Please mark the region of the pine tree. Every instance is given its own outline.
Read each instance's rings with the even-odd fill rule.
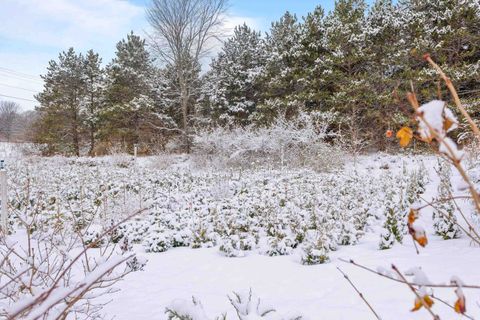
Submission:
[[[245,24],[235,27],[233,36],[227,40],[217,58],[212,61],[210,71],[205,82],[205,86],[211,105],[211,115],[216,123],[247,124],[250,122],[250,117],[255,111],[260,100],[261,92],[259,85],[259,75],[263,72],[265,61],[263,41],[259,32],[254,31]]]
[[[57,152],[61,152],[80,156],[82,121],[82,102],[85,96],[86,87],[84,73],[84,58],[82,54],[76,54],[72,47],[68,51],[60,53],[57,61],[51,60],[47,69],[47,74],[42,76],[43,80],[45,81],[44,90],[35,97],[40,103],[40,107],[36,108],[39,114],[39,119],[35,125],[37,132],[37,141],[41,143],[47,144],[50,153]]]
[[[433,224],[436,234],[440,236],[445,240],[458,238],[460,236],[460,232],[455,215],[455,205],[453,200],[446,200],[452,196],[451,173],[450,165],[446,161],[442,161],[438,166],[438,173],[440,178],[440,182],[437,189],[438,195],[438,200],[441,200],[434,209],[433,214]]]
[[[104,71],[101,66],[102,59],[99,57],[98,53],[94,53],[93,50],[89,50],[85,56],[84,65],[84,78],[86,89],[83,104],[84,106],[82,115],[85,123],[88,134],[89,148],[89,155],[93,155],[95,147],[95,144],[98,138],[99,125],[101,118],[102,108],[104,105],[104,90],[105,82]]]
[[[402,243],[406,227],[404,222],[406,213],[405,212],[405,208],[401,204],[403,199],[395,199],[395,195],[390,191],[388,191],[386,196],[385,203],[385,214],[386,218],[385,222],[383,226],[384,229],[380,236],[380,240],[379,247],[382,250],[391,248],[395,242]]]
[[[301,63],[298,69],[298,81],[302,81],[302,90],[298,93],[297,99],[302,102],[303,107],[308,111],[316,110],[321,111],[325,111],[325,106],[324,102],[325,98],[329,93],[325,88],[325,78],[324,74],[331,72],[323,66],[322,60],[328,52],[326,46],[326,32],[324,23],[325,17],[324,11],[319,5],[315,10],[307,15],[300,27],[300,47],[297,53],[296,57]]]
[[[273,23],[269,34],[267,35],[265,48],[267,59],[262,82],[263,102],[255,116],[257,121],[263,123],[269,123],[278,115],[285,116],[287,119],[292,117],[298,113],[299,109],[303,107],[298,100],[298,94],[302,91],[304,87],[300,78],[301,62],[297,57],[300,47],[300,24],[296,16],[286,11],[279,21]]]
[[[107,83],[106,94],[108,106],[103,113],[103,117],[106,121],[106,125],[104,129],[103,135],[118,142],[123,142],[127,143],[127,147],[131,148],[133,144],[137,144],[142,141],[142,133],[151,129],[148,122],[155,118],[154,87],[154,79],[155,71],[152,58],[147,50],[145,40],[136,35],[132,32],[124,39],[117,43],[116,57],[113,60],[107,67]]]
[[[410,56],[410,44],[405,36],[407,32],[406,28],[409,17],[406,16],[406,11],[401,9],[399,5],[393,4],[391,0],[377,0],[370,9],[366,17],[366,26],[364,30],[366,45],[366,60],[365,65],[368,69],[368,78],[366,90],[374,94],[367,97],[369,122],[375,124],[372,128],[378,132],[382,132],[405,125],[408,121],[404,111],[398,108],[398,98],[404,94],[398,92],[399,83],[403,83],[405,78],[403,78],[404,63],[407,63]],[[386,148],[389,141],[382,136],[372,132],[371,138],[375,144],[381,148]]]
[[[369,79],[368,56],[368,50],[364,31],[366,23],[365,15],[366,5],[363,0],[341,0],[336,2],[334,10],[328,14],[324,21],[325,31],[325,45],[327,53],[319,62],[324,71],[325,109],[339,112],[342,116],[339,125],[347,139],[358,145],[365,145],[360,142],[364,139],[371,139],[373,134],[370,130],[363,130],[370,126],[374,128],[376,124],[371,112],[371,101],[376,99],[376,93]]]

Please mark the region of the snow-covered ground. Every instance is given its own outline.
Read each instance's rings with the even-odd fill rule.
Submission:
[[[201,301],[206,314],[210,319],[227,312],[227,320],[236,318],[235,311],[227,298],[235,292],[247,293],[250,289],[268,306],[275,307],[279,316],[272,319],[287,319],[291,315],[300,315],[305,319],[373,319],[373,314],[337,269],[338,266],[344,271],[372,305],[382,319],[425,319],[431,317],[425,309],[411,313],[415,297],[407,286],[383,278],[343,262],[338,259],[351,260],[374,269],[383,267],[388,270],[393,263],[403,271],[419,265],[433,283],[448,283],[451,276],[458,276],[466,283],[480,283],[478,268],[480,261],[480,250],[465,238],[446,241],[435,235],[432,225],[432,208],[422,210],[421,223],[426,229],[430,244],[425,248],[420,248],[420,255],[416,253],[412,240],[406,236],[403,244],[396,243],[391,250],[378,250],[378,232],[367,233],[356,246],[344,246],[330,255],[331,263],[312,266],[301,265],[299,254],[271,257],[255,253],[239,258],[227,258],[221,255],[216,248],[193,249],[185,248],[176,248],[160,254],[145,254],[149,261],[144,271],[131,274],[118,286],[122,290],[112,297],[112,302],[106,308],[107,313],[119,319],[166,319],[165,308],[171,305],[188,304],[192,296]],[[381,161],[371,161],[376,157],[368,157],[360,162],[358,170],[362,171],[369,167],[379,168],[388,164],[399,171],[402,161],[395,161],[393,157],[380,157]],[[435,196],[438,183],[435,158],[426,158],[426,162],[429,169],[430,182],[422,198],[429,199]],[[467,313],[475,318],[480,317],[480,298],[478,290],[465,290],[467,297]],[[463,318],[448,307],[437,301],[433,310],[449,319]],[[436,289],[434,294],[453,305],[456,297],[452,289]]]
[[[402,243],[395,242],[391,249],[379,251],[379,244],[385,231],[386,210],[392,209],[399,219],[405,220],[409,198],[414,196],[415,205],[422,199],[429,200],[437,196],[437,160],[430,156],[396,156],[376,154],[367,156],[339,171],[326,173],[301,170],[285,171],[262,169],[237,172],[233,170],[221,172],[191,170],[184,158],[168,158],[173,163],[161,163],[165,158],[142,158],[135,160],[123,156],[94,159],[43,158],[7,159],[11,187],[15,190],[10,196],[12,202],[22,209],[23,204],[16,199],[29,185],[33,203],[42,208],[40,221],[47,228],[57,226],[60,220],[67,229],[72,223],[81,228],[86,224],[80,217],[93,224],[86,234],[95,237],[95,232],[128,213],[141,207],[147,207],[148,211],[122,227],[119,234],[133,243],[133,251],[149,260],[143,271],[132,272],[116,285],[118,292],[101,298],[103,302],[112,301],[102,310],[106,315],[118,319],[168,319],[164,309],[170,306],[187,308],[193,297],[202,303],[206,317],[197,309],[197,320],[214,319],[225,312],[228,319],[238,319],[229,298],[236,292],[243,293],[251,291],[261,299],[262,304],[277,309],[267,319],[294,319],[298,315],[306,319],[373,319],[372,313],[336,267],[342,269],[383,319],[424,319],[430,317],[426,310],[411,312],[415,297],[407,286],[381,277],[341,261],[349,259],[376,270],[379,266],[389,271],[392,263],[403,271],[419,265],[433,283],[448,283],[452,276],[459,276],[465,283],[480,284],[479,248],[472,245],[466,237],[447,241],[434,234],[431,208],[422,209],[420,222],[426,230],[429,243],[417,256],[411,236],[404,235]],[[476,318],[480,317],[479,292],[465,289],[467,297],[467,314]],[[436,300],[434,310],[448,319],[461,318],[448,307]],[[455,300],[453,289],[435,289],[434,294],[453,305]],[[304,265],[306,254],[330,258],[326,264]],[[459,202],[465,212],[471,212],[470,203]],[[11,222],[15,230],[17,223],[13,216]],[[454,187],[459,179],[454,172]],[[11,238],[24,234],[19,232]]]
[[[176,299],[190,300],[192,295],[200,300],[211,319],[226,311],[229,319],[236,319],[235,313],[227,298],[234,291],[244,292],[250,289],[267,304],[275,307],[280,315],[291,314],[301,314],[306,319],[374,319],[373,315],[335,267],[341,267],[361,291],[383,319],[429,319],[426,309],[410,313],[415,299],[408,287],[369,273],[339,261],[339,257],[350,259],[376,269],[378,265],[389,269],[391,262],[403,270],[420,265],[432,281],[442,283],[450,282],[450,275],[457,275],[468,283],[480,283],[478,268],[480,260],[479,248],[470,246],[467,240],[441,240],[430,235],[431,243],[417,256],[412,242],[408,240],[404,245],[396,245],[390,250],[378,251],[378,236],[364,238],[359,245],[343,247],[331,256],[332,262],[314,266],[303,266],[292,256],[271,257],[255,254],[240,258],[224,258],[215,248],[203,249],[176,248],[164,253],[146,255],[149,261],[145,270],[128,275],[119,285],[121,291],[111,297],[112,301],[104,310],[110,315],[116,315],[116,319],[128,320],[167,319],[164,310]],[[479,291],[465,290],[467,295],[467,312],[476,318],[480,317],[480,309],[477,304],[480,300]],[[434,309],[441,314],[449,316],[444,319],[461,319],[452,310],[436,301]],[[435,293],[453,304],[455,297],[452,289],[436,289]]]

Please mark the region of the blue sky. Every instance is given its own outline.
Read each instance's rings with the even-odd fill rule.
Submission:
[[[33,95],[42,89],[42,82],[38,75],[44,73],[49,60],[57,58],[59,52],[73,46],[77,51],[82,52],[92,49],[100,53],[106,64],[114,56],[115,44],[131,30],[141,35],[148,31],[148,25],[145,19],[145,9],[150,0],[0,0],[0,61],[0,99],[17,101],[24,109],[32,109],[36,104]],[[280,18],[286,10],[296,14],[300,17],[311,11],[319,4],[328,11],[334,6],[334,0],[230,0],[230,7],[226,27],[232,30],[235,25],[245,22],[258,30],[267,31],[271,22]],[[9,98],[4,96],[17,97]]]

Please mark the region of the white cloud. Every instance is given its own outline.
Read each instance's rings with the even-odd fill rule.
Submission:
[[[84,52],[88,49],[92,49],[99,53],[106,64],[114,55],[116,43],[132,30],[138,34],[145,36],[144,30],[148,30],[149,26],[145,18],[145,8],[131,3],[126,0],[0,0],[0,67],[31,75],[37,75],[45,73],[48,61],[57,58],[59,52],[65,50],[69,47],[74,47],[77,52]],[[3,71],[0,75],[0,94],[7,95],[30,100],[34,100],[32,91],[40,91],[42,87],[41,79],[29,77],[25,78],[13,76],[14,74]],[[232,35],[235,26],[245,23],[256,30],[262,29],[263,23],[260,19],[231,15],[227,15],[224,20],[223,32],[228,36]],[[32,109],[37,103],[32,101],[16,100],[25,109]],[[221,42],[213,43],[210,58],[221,50]],[[210,62],[208,58],[201,62],[206,68]],[[1,43],[1,38],[6,40]]]
[[[59,52],[65,50],[69,47],[73,47],[79,52],[84,52],[89,49],[99,52],[106,63],[113,57],[115,50],[115,44],[133,30],[138,34],[143,35],[143,30],[146,23],[144,16],[145,9],[123,0],[0,0],[0,40],[4,39],[3,43],[0,42],[0,67],[36,76],[44,73],[49,60],[57,58]],[[0,68],[0,94],[26,99],[33,100],[34,91],[38,91],[42,89],[41,79],[30,77],[19,77]],[[20,103],[24,109],[32,109],[38,103],[30,101],[11,99]],[[9,99],[1,96],[0,99]]]
[[[92,44],[98,44],[107,39],[116,38],[129,31],[136,22],[144,17],[144,8],[133,5],[126,1],[116,0],[3,0],[0,12],[0,36],[9,39],[37,45],[63,48],[69,46],[86,47]]]
[[[229,15],[225,17],[224,22],[224,26],[225,32],[229,35],[233,34],[233,31],[236,26],[241,25],[245,23],[246,24],[253,29],[254,29],[258,31],[262,28],[263,22],[261,19],[251,17],[237,16],[235,16]]]

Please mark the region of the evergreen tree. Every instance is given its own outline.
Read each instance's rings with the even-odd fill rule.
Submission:
[[[263,42],[260,33],[253,30],[244,24],[235,28],[233,36],[227,40],[217,58],[212,61],[210,71],[205,82],[205,87],[208,91],[207,94],[210,99],[212,116],[215,122],[223,124],[227,123],[244,124],[248,124],[251,116],[255,111],[260,100],[261,92],[259,85],[259,77],[263,72],[265,61]]]
[[[98,138],[97,135],[101,118],[102,107],[104,106],[104,88],[105,82],[104,71],[101,66],[102,59],[99,57],[98,53],[94,53],[93,50],[89,50],[85,56],[84,65],[84,69],[85,95],[83,103],[84,106],[83,111],[83,118],[85,123],[88,136],[89,146],[89,155],[93,155],[95,147],[95,144]]]
[[[329,70],[324,68],[322,61],[327,53],[326,44],[325,26],[324,24],[325,16],[324,11],[319,5],[315,10],[307,15],[300,27],[300,47],[296,58],[300,60],[301,65],[298,69],[298,81],[302,81],[303,90],[298,94],[297,99],[301,101],[303,106],[308,111],[313,110],[322,111],[326,110],[324,101],[327,95],[329,94],[325,87],[325,78],[324,74],[328,74]]]
[[[86,84],[85,86],[84,68],[85,62],[82,54],[76,54],[73,48],[59,54],[58,62],[53,60],[49,62],[47,69],[47,74],[42,76],[43,80],[45,81],[44,90],[35,97],[40,103],[40,107],[36,108],[39,113],[39,119],[35,125],[37,132],[37,141],[41,143],[47,144],[50,153],[55,152],[61,152],[80,156],[82,121],[82,103],[85,96]]]
[[[129,147],[142,141],[141,133],[149,130],[149,123],[155,116],[154,94],[155,90],[153,81],[155,73],[152,58],[147,50],[145,40],[136,35],[132,32],[124,39],[117,43],[117,47],[116,56],[113,60],[107,67],[107,83],[106,94],[108,106],[103,113],[103,117],[106,121],[106,125],[104,129],[103,135],[114,141],[125,143]]]
[[[365,15],[366,5],[363,0],[340,0],[336,2],[334,10],[327,15],[324,22],[326,35],[325,42],[327,53],[319,62],[325,71],[323,75],[326,109],[338,111],[342,116],[339,124],[343,134],[348,140],[355,143],[372,138],[373,133],[369,130],[363,130],[369,127],[374,128],[376,124],[371,112],[371,102],[377,95],[369,79],[368,56],[368,49],[366,45],[366,37],[364,31],[366,23]]]
[[[433,224],[436,234],[440,236],[445,240],[457,238],[460,236],[460,232],[455,215],[455,205],[453,200],[446,200],[452,196],[451,173],[450,165],[446,161],[442,161],[438,166],[438,173],[440,178],[440,182],[437,189],[438,195],[438,199],[442,201],[434,208],[433,215]]]
[[[263,93],[263,104],[259,106],[258,111],[255,117],[259,122],[269,123],[278,115],[284,116],[288,119],[298,113],[298,109],[302,107],[298,100],[298,96],[304,88],[303,84],[300,80],[301,61],[297,57],[300,47],[300,24],[296,16],[287,11],[278,22],[273,23],[269,34],[267,35],[265,48],[267,59],[266,63],[262,89]]]

